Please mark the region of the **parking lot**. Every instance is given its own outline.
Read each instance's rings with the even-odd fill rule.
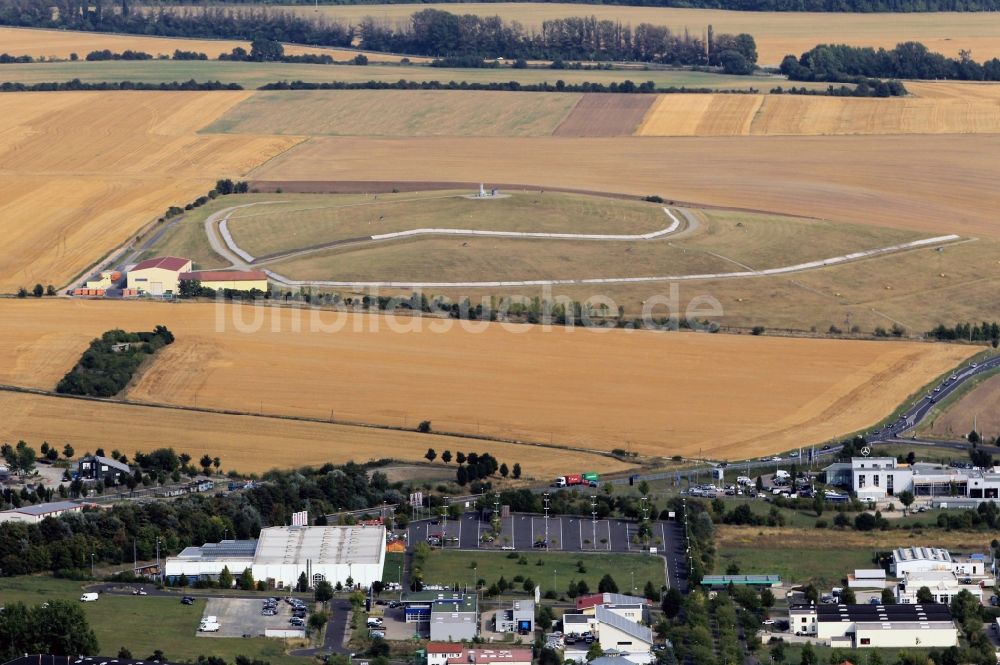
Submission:
[[[282,600],[277,603],[276,616],[263,616],[261,612],[263,605],[263,599],[222,598],[208,598],[202,620],[210,616],[216,617],[220,628],[217,632],[197,632],[198,637],[258,637],[264,635],[266,629],[286,629],[296,628],[288,622],[292,615],[292,607]]]
[[[575,516],[552,516],[547,519],[543,516],[516,513],[502,519],[499,537],[489,542],[483,541],[492,524],[480,519],[478,513],[469,512],[458,519],[434,519],[412,522],[409,526],[409,543],[430,542],[433,547],[457,548],[461,549],[532,550],[544,547],[554,551],[590,551],[623,552],[637,551],[643,547],[641,543],[633,542],[638,533],[638,523],[622,519],[597,519]],[[653,522],[650,546],[662,548],[678,537],[673,532],[674,522]]]

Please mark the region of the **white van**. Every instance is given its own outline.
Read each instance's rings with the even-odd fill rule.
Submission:
[[[367,620],[367,627],[372,628],[381,628],[383,625],[383,619],[376,617],[369,617]]]
[[[80,600],[82,602],[96,602],[99,598],[99,594],[94,592],[88,592],[90,593],[85,593],[81,595]]]
[[[212,615],[208,615],[210,616],[207,616],[202,619],[202,623],[218,623],[218,619],[217,616]]]
[[[218,632],[220,628],[220,624],[216,622],[206,622],[208,621],[200,623],[202,624],[198,627],[200,632]]]

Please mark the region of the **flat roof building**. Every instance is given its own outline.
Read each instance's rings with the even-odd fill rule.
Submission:
[[[55,517],[68,512],[82,512],[83,508],[82,504],[66,501],[60,501],[26,506],[0,511],[0,522],[23,522],[34,524],[42,521],[47,517]]]
[[[250,567],[255,580],[263,580],[277,589],[295,586],[301,574],[305,573],[311,587],[322,581],[346,585],[349,577],[354,584],[366,587],[381,579],[385,557],[385,528],[380,526],[295,526],[291,527],[273,527],[262,529],[258,540],[232,540],[206,544],[200,547],[188,547],[175,557],[167,557],[165,575],[171,579],[179,578],[181,573],[190,579],[216,579],[225,566],[235,577]]]
[[[790,631],[798,635],[812,636],[834,647],[857,648],[948,647],[958,644],[958,633],[947,605],[933,603],[918,605],[873,605],[869,604],[835,605],[794,605],[789,608]]]

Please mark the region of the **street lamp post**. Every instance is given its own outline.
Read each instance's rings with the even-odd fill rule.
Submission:
[[[95,570],[94,567],[94,563],[95,553],[91,553],[90,557],[91,559],[91,576],[93,579]]]

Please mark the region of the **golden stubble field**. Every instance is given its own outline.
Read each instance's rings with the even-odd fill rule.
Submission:
[[[0,308],[0,383],[50,388],[78,356],[90,338],[111,327],[139,330],[165,323],[178,337],[127,392],[133,400],[323,418],[331,417],[413,427],[426,418],[439,430],[490,434],[606,450],[622,447],[653,456],[685,455],[740,459],[821,441],[874,424],[925,383],[967,358],[976,349],[962,346],[642,332],[484,325],[475,333],[455,326],[443,332],[434,329],[447,321],[340,315],[341,329],[335,331],[337,315],[328,312],[316,323],[305,313],[296,332],[293,311],[196,304],[121,303],[60,301],[10,301]],[[66,401],[98,433],[104,425],[103,408]],[[36,434],[53,425],[33,417],[20,420]],[[296,451],[287,441],[276,450],[275,459],[296,459]],[[396,453],[389,447],[383,453],[364,448],[357,453],[364,458]],[[17,427],[8,427],[7,436],[17,436]],[[249,326],[259,314],[259,328]]]
[[[14,55],[30,55],[36,57],[67,59],[75,52],[82,61],[90,51],[109,49],[117,53],[127,50],[143,51],[155,56],[172,54],[176,49],[204,53],[213,60],[223,53],[229,53],[237,46],[250,51],[250,41],[215,39],[193,39],[71,31],[0,27],[0,41],[4,52]],[[318,54],[328,54],[339,61],[354,58],[357,52],[351,50],[290,45],[285,45],[285,53],[289,55]],[[399,61],[399,57],[380,54],[368,54],[369,60]]]
[[[1000,237],[996,214],[1000,206],[1000,191],[994,186],[1000,177],[1000,135],[910,135],[906,136],[750,137],[482,138],[440,139],[319,137],[288,151],[252,173],[256,181],[295,181],[470,182],[521,184],[645,195],[656,194],[672,200],[916,230],[922,232]]]
[[[137,232],[171,205],[182,205],[210,189],[219,177],[238,177],[299,141],[293,137],[201,135],[196,130],[251,94],[246,92],[66,92],[58,93],[11,93],[0,96],[0,116],[5,120],[0,136],[0,232],[5,240],[0,254],[0,292],[11,292],[22,285],[30,289],[36,282],[61,286]]]
[[[639,136],[695,136],[913,134],[1000,133],[1000,84],[906,83],[911,96],[899,98],[856,98],[777,95],[726,95],[722,94],[660,95],[634,133]]]
[[[750,32],[757,41],[760,64],[777,65],[786,54],[799,54],[821,43],[844,43],[856,46],[892,47],[903,41],[921,41],[933,50],[957,58],[959,49],[970,49],[977,61],[1000,56],[1000,17],[995,13],[975,12],[953,13],[873,13],[869,14],[735,11],[677,8],[634,7],[521,2],[517,3],[478,3],[375,5],[329,5],[319,8],[323,15],[356,24],[366,15],[393,23],[406,20],[411,14],[426,8],[434,8],[459,14],[497,15],[532,28],[540,28],[542,21],[573,16],[594,16],[635,26],[643,22],[665,25],[678,33],[686,29],[696,35],[702,35],[711,24],[717,33]],[[297,11],[312,15],[315,8],[302,6]]]

